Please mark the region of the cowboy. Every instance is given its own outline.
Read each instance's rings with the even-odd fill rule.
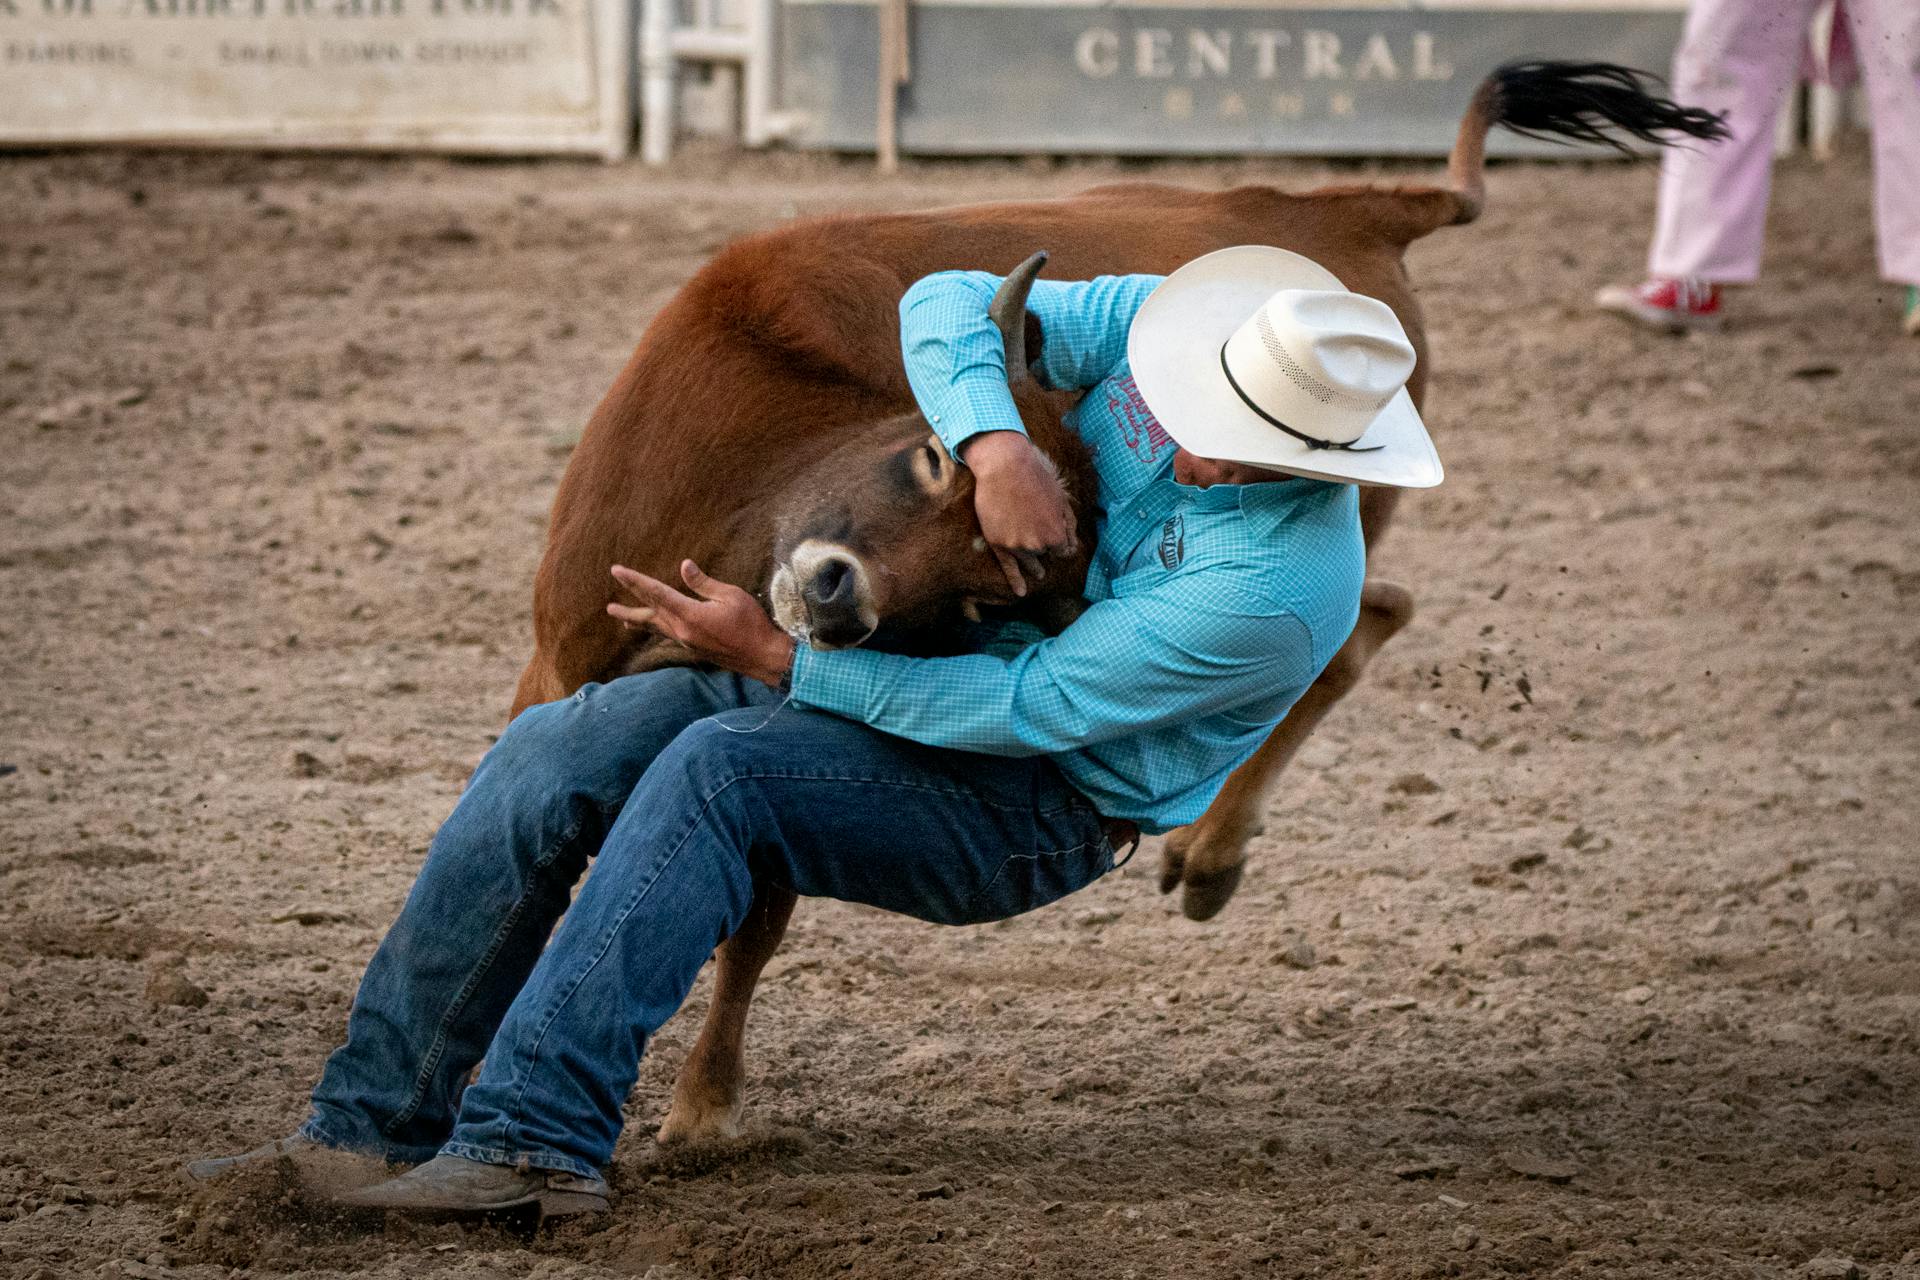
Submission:
[[[248,1153],[188,1166],[196,1178],[283,1156],[320,1169],[337,1150],[417,1167],[335,1197],[343,1204],[401,1211],[488,1211],[534,1204],[545,1216],[606,1209],[605,1169],[648,1038],[677,1010],[714,947],[741,924],[761,882],[959,925],[1032,911],[1096,880],[1114,866],[1113,823],[1159,833],[1195,820],[1340,648],[1356,621],[1365,563],[1355,484],[1438,484],[1442,468],[1405,388],[1416,355],[1394,313],[1293,252],[1243,246],[1207,255],[1169,275],[1036,283],[1028,303],[1045,336],[1036,374],[1057,388],[1085,390],[1072,419],[1096,456],[1100,532],[1083,615],[1058,636],[930,660],[863,650],[817,651],[779,630],[753,595],[683,566],[691,596],[627,569],[614,572],[639,603],[608,606],[618,619],[671,634],[713,666],[627,676],[521,714],[480,764],[359,986],[344,1045],[330,1057],[299,1133]],[[941,273],[917,282],[902,301],[902,339],[912,387],[928,422],[975,476],[982,534],[1009,557],[1064,549],[1074,524],[1053,469],[1026,439],[1007,386],[1004,345],[987,309],[1000,280],[981,273]],[[569,909],[569,894],[591,859],[597,864]]]

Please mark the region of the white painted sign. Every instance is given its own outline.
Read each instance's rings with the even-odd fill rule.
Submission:
[[[612,158],[625,154],[630,127],[627,0],[0,0],[0,141],[58,143],[122,141],[431,149],[465,152],[584,152]]]

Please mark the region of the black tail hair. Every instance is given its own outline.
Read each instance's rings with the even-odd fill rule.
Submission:
[[[1676,135],[1711,141],[1729,136],[1721,113],[1685,106],[1649,92],[1647,86],[1660,84],[1659,77],[1614,63],[1527,60],[1502,64],[1491,76],[1496,88],[1495,117],[1500,125],[1520,135],[1558,142],[1579,141],[1607,145],[1627,154],[1632,152],[1620,133],[1654,145],[1668,145]]]

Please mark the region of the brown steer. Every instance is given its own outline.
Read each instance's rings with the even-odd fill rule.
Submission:
[[[762,591],[787,625],[814,630],[816,643],[858,643],[874,625],[932,626],[977,602],[1004,599],[1004,584],[971,519],[970,478],[946,456],[917,414],[899,354],[897,301],[918,277],[953,267],[1006,273],[1036,250],[1050,250],[1049,275],[1070,279],[1131,272],[1166,273],[1211,250],[1250,242],[1291,249],[1327,266],[1350,288],[1391,305],[1420,354],[1409,388],[1418,404],[1429,372],[1422,318],[1401,261],[1407,244],[1443,226],[1471,221],[1482,208],[1484,142],[1490,127],[1603,142],[1613,127],[1647,141],[1718,135],[1718,119],[1647,95],[1634,72],[1604,64],[1529,63],[1503,67],[1476,89],[1449,160],[1447,187],[1335,187],[1297,195],[1255,185],[1208,193],[1134,182],[1063,199],[806,221],[737,242],[720,252],[659,312],[589,424],[558,491],[534,597],[536,649],[520,680],[513,710],[567,696],[581,684],[680,661],[686,656],[623,629],[605,613],[616,562],[671,581],[680,558],[692,557],[714,576]],[[1259,752],[1239,769],[1203,818],[1164,841],[1162,888],[1182,884],[1186,914],[1201,920],[1220,910],[1238,881],[1247,839],[1258,831],[1269,786],[1318,721],[1358,680],[1375,651],[1412,616],[1410,593],[1386,582],[1368,583],[1354,634]],[[744,1021],[758,973],[777,947],[795,901],[789,892],[767,889],[742,928],[719,949],[714,1003],[678,1081],[662,1141],[733,1133],[742,1107]],[[1059,405],[1028,383],[1016,392],[1028,430],[1074,479],[1073,443],[1059,426]],[[1369,545],[1388,525],[1398,491],[1363,489],[1360,507]],[[858,564],[832,549],[857,545]]]

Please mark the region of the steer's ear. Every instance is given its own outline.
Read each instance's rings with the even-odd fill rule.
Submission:
[[[1028,370],[1031,375],[1038,367],[1043,355],[1044,335],[1040,321],[1031,312],[1027,312],[1024,318],[1025,349]]]

